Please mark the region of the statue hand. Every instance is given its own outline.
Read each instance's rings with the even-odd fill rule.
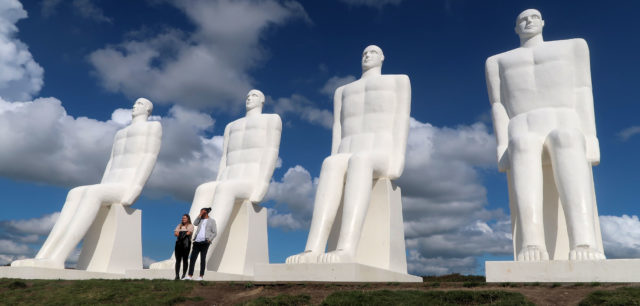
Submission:
[[[597,138],[598,137],[591,136],[593,137],[587,137],[586,144],[586,155],[587,161],[591,163],[593,165],[598,165],[600,161],[600,155],[599,142]]]
[[[498,169],[500,172],[504,172],[508,170],[509,170],[510,159],[507,151],[507,147],[498,147],[497,150],[497,157]]]

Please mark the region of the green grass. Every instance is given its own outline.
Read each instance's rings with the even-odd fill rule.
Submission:
[[[428,291],[406,290],[397,291],[383,290],[376,291],[347,291],[335,292],[331,294],[323,301],[322,305],[429,305],[534,305],[528,302],[522,294],[513,292],[491,291]]]
[[[241,305],[251,306],[274,305],[280,305],[284,306],[285,305],[309,305],[311,298],[309,295],[295,295],[281,294],[274,297],[261,297],[243,304]]]
[[[2,279],[0,283],[0,303],[12,305],[31,305],[36,304],[59,305],[116,305],[120,304],[137,305],[171,305],[189,300],[185,296],[192,290],[194,283],[190,282],[179,282],[164,280],[111,280],[59,281],[36,280],[24,281],[20,280]]]
[[[640,287],[624,287],[609,291],[603,291],[601,290],[590,293],[579,305],[583,306],[594,305],[640,305]]]

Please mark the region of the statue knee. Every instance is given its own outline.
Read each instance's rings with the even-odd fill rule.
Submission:
[[[549,134],[549,141],[552,147],[561,148],[578,148],[585,149],[585,142],[584,135],[580,131],[573,129],[567,129],[565,130],[555,130]]]
[[[334,156],[330,156],[326,158],[325,158],[322,164],[321,171],[322,172],[324,172],[329,171],[329,172],[337,170],[340,168],[340,164],[341,160],[338,157]]]
[[[356,154],[354,154],[350,159],[348,165],[348,169],[352,169],[357,168],[359,169],[364,168],[371,168],[371,162],[370,158],[364,155]]]
[[[520,138],[509,139],[509,151],[512,153],[527,153],[535,151],[540,150],[541,144],[533,139],[529,137],[518,137]]]

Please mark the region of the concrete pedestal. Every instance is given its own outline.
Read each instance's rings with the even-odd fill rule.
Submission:
[[[640,259],[614,259],[612,260],[586,261],[574,261],[562,260],[538,262],[494,261],[489,261],[485,262],[486,278],[487,282],[640,282]]]
[[[420,277],[356,263],[339,263],[335,264],[259,264],[254,267],[255,275],[255,281],[267,281],[271,282],[280,281],[303,281],[326,282],[422,282],[422,278]]]
[[[117,273],[124,274],[126,270],[137,269],[142,269],[141,213],[142,211],[116,204],[101,208],[96,219],[84,238],[83,245],[77,266],[78,270],[86,270],[92,272]]]
[[[111,273],[91,272],[85,270],[65,269],[42,268],[36,267],[0,267],[0,278],[31,279],[58,280],[56,279],[73,280],[100,279],[120,279],[124,278],[124,274]]]

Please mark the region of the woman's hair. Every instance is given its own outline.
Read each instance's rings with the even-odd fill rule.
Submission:
[[[182,216],[187,218],[187,224],[192,224],[189,214],[185,214]]]

